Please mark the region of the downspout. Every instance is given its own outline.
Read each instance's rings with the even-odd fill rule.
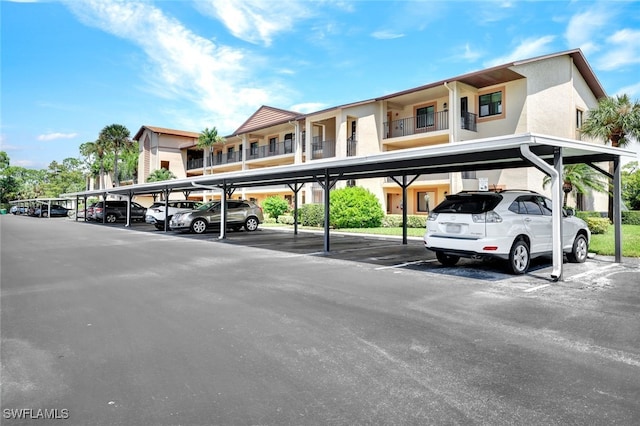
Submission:
[[[521,144],[520,149],[522,156],[533,164],[537,168],[551,177],[551,186],[553,207],[552,216],[552,236],[553,268],[551,276],[553,281],[559,281],[562,277],[563,254],[562,241],[562,188],[560,184],[560,174],[562,170],[562,157],[560,148],[555,148],[554,153],[554,165],[557,167],[552,167],[539,157],[530,151],[529,144]],[[534,143],[536,138],[533,138]]]
[[[449,86],[448,82],[444,82],[444,86],[449,90],[449,96],[448,109],[449,107],[448,118],[451,125],[449,131],[449,143],[458,141],[458,127],[457,121],[455,118],[456,115],[455,110],[455,105],[453,100],[456,98],[454,89]],[[460,174],[460,179],[457,184],[454,185],[454,172],[449,172],[449,191],[456,192],[458,188],[463,189],[461,176]]]

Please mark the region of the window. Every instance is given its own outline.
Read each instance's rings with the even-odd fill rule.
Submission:
[[[284,145],[285,153],[292,153],[293,151],[293,135],[294,134],[290,133],[285,135],[284,140]]]
[[[533,215],[541,215],[543,214],[540,206],[534,199],[530,198],[525,198],[527,199],[522,199],[522,203],[520,207],[520,212],[521,214],[526,211],[526,214]]]
[[[503,111],[502,106],[502,99],[503,95],[502,91],[498,91],[491,93],[483,94],[479,96],[480,117],[486,117],[498,115],[501,115]]]
[[[416,109],[416,128],[423,128],[430,127],[434,126],[435,122],[435,107],[436,106],[432,105],[421,107]]]
[[[462,171],[461,174],[461,178],[464,179],[476,179],[476,171]]]
[[[169,170],[169,161],[161,161],[160,164],[161,169],[164,169]]]
[[[583,121],[583,111],[579,109],[577,109],[576,112],[576,128],[579,129],[582,127]]]
[[[258,142],[251,142],[250,145],[250,155],[254,156],[257,155],[258,155]]]
[[[419,191],[417,194],[417,212],[429,212],[430,208],[435,204],[435,192],[423,192]]]
[[[269,138],[269,152],[276,152],[278,139],[277,137],[272,137],[274,138]]]

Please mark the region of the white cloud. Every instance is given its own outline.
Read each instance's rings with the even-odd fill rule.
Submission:
[[[636,99],[640,98],[640,82],[638,82],[638,83],[620,88],[616,93],[616,95],[619,95],[626,94],[632,99]]]
[[[606,53],[599,57],[595,65],[598,70],[615,70],[633,64],[640,64],[640,30],[623,29],[616,32],[606,39],[607,45]]]
[[[203,13],[220,20],[235,37],[251,43],[258,44],[270,45],[274,36],[292,29],[298,20],[306,18],[312,14],[303,2],[287,0],[272,1],[256,0],[209,0],[195,2],[196,7]]]
[[[504,64],[519,60],[527,59],[543,55],[548,52],[548,47],[556,37],[549,35],[538,38],[531,38],[524,40],[510,53],[501,57],[499,57],[485,63],[485,67],[490,67]]]
[[[568,46],[572,49],[579,48],[586,54],[600,50],[600,46],[597,40],[599,34],[608,33],[606,30],[611,26],[612,15],[604,6],[596,5],[596,6],[573,16],[570,20],[565,32],[565,36]]]
[[[63,133],[56,132],[52,133],[42,134],[37,137],[37,140],[42,141],[50,141],[62,139],[72,139],[76,137],[77,137],[77,133]]]
[[[189,113],[201,116],[196,121],[215,124],[222,133],[232,130],[260,105],[279,101],[284,95],[284,88],[271,86],[263,79],[258,79],[253,73],[253,64],[260,60],[256,55],[249,55],[243,50],[217,44],[194,33],[172,17],[168,16],[148,2],[122,2],[98,0],[77,1],[69,0],[65,3],[82,22],[130,41],[141,48],[148,58],[149,66],[140,65],[154,95],[175,99],[197,107],[201,110]],[[256,81],[260,81],[261,87],[256,87]]]
[[[404,37],[404,34],[400,33],[398,33],[388,30],[379,30],[381,31],[376,31],[371,34],[372,37],[378,39],[395,39]]]

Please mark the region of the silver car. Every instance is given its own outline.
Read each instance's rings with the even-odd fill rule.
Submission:
[[[221,201],[212,201],[201,206],[194,210],[176,212],[172,217],[169,224],[171,230],[178,231],[187,231],[199,234],[204,233],[208,228],[219,227],[220,223],[221,209]],[[262,208],[252,202],[244,200],[228,200],[226,205],[227,207],[227,227],[237,231],[243,227],[248,231],[255,231],[264,220]]]

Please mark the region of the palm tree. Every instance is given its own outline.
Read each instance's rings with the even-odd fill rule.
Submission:
[[[563,169],[563,190],[564,192],[563,207],[567,207],[568,194],[574,191],[580,194],[586,194],[591,191],[602,192],[606,191],[606,185],[601,179],[601,175],[594,169],[586,164],[572,164],[570,165],[565,165]],[[543,180],[543,187],[545,188],[550,184],[551,180],[550,176],[545,176]]]
[[[207,157],[211,160],[212,149],[213,151],[213,145],[220,143],[222,144],[225,143],[224,137],[218,135],[218,132],[215,126],[210,129],[206,128],[202,131],[200,135],[196,146],[203,149],[203,173],[204,175],[208,164]]]
[[[104,163],[104,158],[106,153],[107,147],[107,142],[100,138],[94,142],[86,142],[80,145],[80,153],[88,159],[93,158],[90,162],[97,160],[99,164],[99,184],[101,190],[105,188],[104,176],[105,172]]]
[[[581,128],[582,134],[602,140],[606,143],[610,143],[614,147],[625,147],[630,141],[630,139],[640,140],[640,103],[637,101],[632,102],[626,94],[613,97],[608,97],[600,99],[597,107],[589,112],[588,116]],[[613,221],[613,191],[612,184],[610,181],[609,186],[609,218]],[[613,163],[610,163],[610,174],[614,174]]]
[[[160,169],[157,169],[150,173],[146,181],[149,182],[156,182],[168,180],[172,179],[176,179],[176,176],[170,171],[164,168]]]
[[[121,149],[127,148],[133,143],[130,139],[130,131],[125,126],[118,124],[114,124],[104,127],[100,133],[100,138],[106,140],[108,144],[108,148],[114,152],[114,186],[119,186],[118,165],[118,155]]]

